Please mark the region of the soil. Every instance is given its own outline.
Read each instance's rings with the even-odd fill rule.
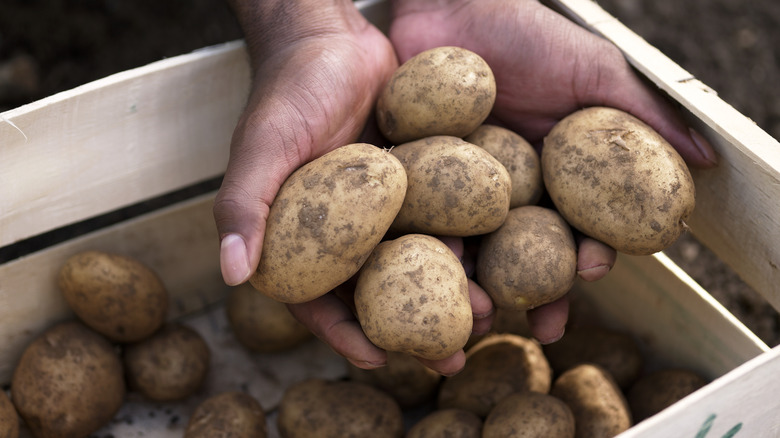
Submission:
[[[0,11],[0,112],[114,73],[207,46],[241,38],[241,33],[224,0],[87,0],[76,2],[61,0],[5,0]],[[775,0],[686,0],[597,0],[602,6],[718,93],[724,99],[776,138],[780,138],[780,70],[780,34],[776,25],[780,22],[780,3]],[[666,253],[771,347],[780,343],[780,319],[775,311],[715,256],[690,236],[685,236]]]

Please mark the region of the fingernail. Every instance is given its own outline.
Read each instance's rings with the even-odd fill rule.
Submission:
[[[717,158],[711,146],[708,141],[701,136],[698,132],[691,128],[689,128],[690,137],[696,146],[699,152],[703,158],[713,166],[717,166]]]
[[[600,279],[604,277],[610,270],[610,266],[606,265],[600,265],[577,271],[577,275],[585,281],[595,281]]]
[[[494,309],[491,309],[491,310],[485,313],[477,314],[473,314],[473,319],[477,319],[478,320],[486,318],[494,314]]]
[[[225,283],[231,286],[238,285],[245,282],[251,274],[245,241],[238,235],[234,234],[230,234],[222,238],[220,252],[220,260],[222,273]]]
[[[552,337],[551,338],[542,340],[543,339],[538,339],[539,342],[543,345],[551,344],[558,341],[564,336],[565,332],[565,327],[562,327],[557,335]]]
[[[347,358],[348,361],[355,366],[362,369],[367,369],[367,370],[380,368],[386,366],[386,363],[380,363],[365,361],[351,359]]]

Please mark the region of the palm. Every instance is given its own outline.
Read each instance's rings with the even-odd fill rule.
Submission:
[[[691,143],[686,129],[676,121],[669,122],[670,108],[635,76],[619,51],[611,44],[590,33],[535,1],[520,1],[482,0],[428,11],[401,10],[394,21],[390,36],[402,62],[424,49],[445,45],[455,45],[469,49],[481,55],[493,69],[497,84],[497,96],[493,116],[531,141],[538,143],[558,120],[581,107],[592,105],[614,106],[633,113],[655,127],[674,144],[685,148]]]

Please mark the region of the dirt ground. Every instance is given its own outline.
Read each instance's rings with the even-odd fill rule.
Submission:
[[[61,0],[5,0],[0,9],[0,112],[113,73],[210,45],[240,38],[241,34],[224,0],[132,0],[87,0],[76,2]],[[717,92],[726,100],[776,138],[780,138],[780,41],[780,3],[775,0],[686,0],[598,0],[601,5]],[[770,346],[780,344],[780,319],[775,311],[712,254],[691,237],[687,235],[668,251],[669,255]]]

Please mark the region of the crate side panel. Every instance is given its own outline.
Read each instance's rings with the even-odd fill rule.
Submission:
[[[690,368],[712,379],[725,374],[743,363],[768,350],[767,346],[663,254],[639,257],[620,255],[612,271],[600,281],[590,283],[581,281],[577,283],[575,293],[584,295],[597,311],[605,324],[625,330],[635,335],[657,367],[672,365]]]
[[[23,350],[32,339],[54,323],[74,317],[57,286],[56,279],[59,269],[68,257],[80,251],[92,249],[122,254],[136,258],[158,273],[170,294],[169,320],[199,310],[223,298],[228,289],[222,280],[219,264],[219,244],[211,210],[213,203],[213,193],[94,232],[0,266],[0,346],[0,385],[8,382],[14,367]]]
[[[230,43],[157,62],[140,68],[122,72],[4,113],[0,122],[0,240],[1,246],[193,184],[222,174],[226,168],[231,135],[245,102],[248,88],[248,67],[242,43]]]
[[[780,391],[780,381],[776,378],[780,369],[780,349],[776,348],[750,361],[657,414],[636,425],[617,437],[622,438],[692,437],[729,437],[774,438],[780,436],[780,419],[777,415],[777,410],[780,404],[777,400],[777,395]]]

